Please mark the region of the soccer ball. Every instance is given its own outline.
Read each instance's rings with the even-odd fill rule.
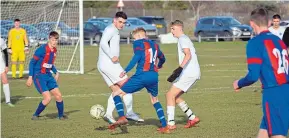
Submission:
[[[105,113],[104,107],[102,105],[96,104],[98,105],[93,105],[90,110],[90,115],[93,117],[91,118],[98,119],[99,119],[103,117]]]

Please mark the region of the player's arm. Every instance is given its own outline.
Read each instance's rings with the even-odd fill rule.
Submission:
[[[262,55],[260,47],[261,44],[256,44],[256,42],[249,42],[247,45],[246,54],[247,54],[248,72],[246,76],[238,81],[237,84],[238,89],[242,88],[243,87],[248,86],[258,81],[260,75],[262,62],[263,62],[262,57]]]
[[[172,82],[177,78],[179,77],[182,72],[184,67],[188,64],[191,59],[191,55],[190,46],[192,44],[189,39],[187,39],[181,38],[179,41],[183,52],[185,56],[182,62],[178,68],[174,70],[172,74],[171,74],[167,80],[167,81]]]
[[[54,74],[57,74],[58,72],[58,71],[55,66],[56,65],[52,65],[52,69],[51,69]]]
[[[0,46],[2,51],[4,54],[5,66],[8,67],[8,57],[7,44],[6,46],[5,42],[1,37],[1,46]]]
[[[100,45],[101,48],[108,57],[113,58],[113,55],[110,54],[110,49],[109,42],[111,39],[113,35],[113,30],[108,28],[108,29],[105,30],[101,38]]]
[[[28,46],[29,44],[26,31],[24,28],[24,38],[25,46],[25,50],[28,50]]]
[[[42,55],[45,54],[45,53],[42,47],[41,47],[37,49],[34,54],[30,61],[29,66],[29,77],[32,77],[34,73],[34,67],[35,65],[39,60]]]
[[[12,52],[11,50],[12,44],[12,36],[13,38],[12,28],[9,32],[8,37],[8,51],[11,55]]]
[[[133,68],[134,68],[134,67],[139,60],[141,59],[142,53],[144,49],[143,49],[137,44],[135,42],[133,48],[134,46],[134,55],[133,57],[125,69],[126,74],[128,72]]]
[[[159,47],[158,45],[158,50],[159,50],[157,54],[159,54],[157,56],[159,60],[158,64],[158,68],[162,68],[164,63],[165,63],[166,59],[163,53]]]

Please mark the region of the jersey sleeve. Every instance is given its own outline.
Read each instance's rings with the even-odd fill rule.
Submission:
[[[12,44],[12,42],[13,32],[11,28],[8,34],[8,48],[11,48]]]
[[[133,47],[134,55],[129,63],[125,69],[126,72],[129,72],[136,64],[141,58],[142,54],[144,50],[143,45],[144,44],[137,41],[136,40],[133,44]]]
[[[182,49],[186,48],[190,48],[190,50],[192,50],[193,44],[189,38],[187,37],[181,37],[179,40],[180,45]],[[192,51],[190,52],[194,52],[196,51]]]
[[[25,46],[28,46],[28,41],[27,34],[25,29],[23,29],[24,34],[24,38]]]
[[[158,68],[162,68],[163,64],[165,63],[166,59],[164,55],[159,46],[160,45],[157,45],[158,49],[158,54],[157,52],[158,55],[157,56],[159,60],[158,64]]]
[[[5,42],[1,37],[0,40],[1,38],[0,42],[1,41],[0,45],[0,49],[1,51],[0,52],[4,51],[3,52],[4,56],[5,66],[8,67],[8,55],[7,46]]]
[[[263,62],[262,53],[263,49],[262,48],[262,44],[259,42],[255,40],[253,41],[249,41],[247,45],[246,52],[247,57],[248,71],[247,75],[243,78],[239,80],[238,84],[239,88],[240,88],[251,85],[252,84],[259,80],[261,70],[261,66]]]
[[[56,65],[52,65],[52,69],[51,69],[54,74],[56,74],[58,71],[55,66]]]
[[[45,51],[43,47],[39,47],[35,52],[33,56],[30,61],[29,66],[29,76],[33,76],[34,72],[34,67],[40,58],[41,57],[45,54]]]
[[[106,28],[104,32],[103,33],[102,38],[101,36],[100,46],[101,48],[108,57],[112,58],[114,57],[110,54],[110,50],[109,41],[110,41],[112,37],[114,32],[113,29],[109,28]]]

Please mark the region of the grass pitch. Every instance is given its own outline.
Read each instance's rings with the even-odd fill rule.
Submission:
[[[226,138],[245,138],[256,137],[259,127],[262,114],[261,105],[261,95],[260,82],[250,87],[242,89],[238,94],[233,91],[232,84],[234,80],[246,75],[247,71],[245,51],[246,42],[204,42],[202,43],[195,43],[196,50],[201,68],[201,79],[183,97],[189,105],[193,111],[201,120],[198,126],[188,129],[184,129],[183,127],[187,120],[185,114],[176,106],[176,117],[177,129],[170,134],[159,134],[156,130],[160,124],[153,107],[150,102],[149,95],[144,90],[134,95],[134,111],[145,119],[145,124],[140,124],[130,123],[127,134],[116,133],[112,133],[102,127],[108,125],[102,120],[96,120],[91,118],[89,114],[90,107],[95,104],[100,104],[105,107],[110,91],[96,68],[97,57],[98,53],[98,47],[85,47],[85,75],[67,74],[61,74],[59,82],[60,89],[64,97],[65,112],[68,116],[70,120],[62,121],[56,119],[57,115],[57,110],[54,99],[42,114],[42,120],[32,122],[31,117],[35,110],[41,100],[41,96],[34,87],[28,88],[25,85],[26,80],[10,80],[12,100],[17,107],[11,108],[4,104],[4,97],[2,93],[1,116],[1,137],[6,138],[30,138],[34,137],[47,138],[88,138],[92,137],[97,138],[104,138],[113,137],[117,138],[140,137],[171,137]],[[169,75],[178,65],[176,44],[161,45],[161,48],[165,55],[167,60],[162,70],[160,70],[159,83],[159,98],[165,110],[166,108],[165,94],[171,85],[166,80]],[[127,65],[132,55],[132,47],[125,45],[121,47],[121,55],[120,59],[123,67]]]

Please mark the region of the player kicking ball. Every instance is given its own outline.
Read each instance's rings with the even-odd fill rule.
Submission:
[[[117,12],[113,20],[113,23],[106,27],[103,33],[100,43],[99,51],[99,55],[97,65],[98,70],[104,79],[106,83],[112,91],[113,92],[117,91],[121,88],[118,88],[123,85],[127,80],[127,75],[120,79],[119,74],[124,71],[119,62],[119,58],[120,48],[119,44],[120,40],[119,30],[123,29],[124,26],[127,18],[127,15],[123,12]],[[132,105],[133,98],[131,94],[128,94],[123,97],[124,103],[125,103],[127,112],[126,117],[131,120],[141,122],[145,121],[143,119],[139,118],[139,116],[133,112]],[[115,108],[112,95],[111,94],[108,100],[106,113],[103,118],[105,121],[111,124],[116,122],[113,117],[113,111]]]
[[[248,65],[248,74],[243,78],[234,82],[233,86],[236,91],[246,86],[248,86],[254,83],[260,79],[262,86],[263,90],[262,97],[263,117],[261,123],[258,138],[284,138],[288,135],[289,121],[289,77],[288,73],[289,61],[287,49],[283,41],[279,37],[274,35],[268,31],[268,27],[269,22],[268,17],[268,11],[262,8],[258,8],[251,12],[250,23],[251,26],[258,35],[249,41],[246,48],[247,61]]]
[[[179,20],[177,20],[171,23],[171,33],[172,33],[174,37],[178,38],[178,49],[179,63],[179,67],[173,71],[172,75],[166,80],[172,83],[172,85],[170,89],[167,93],[166,95],[167,103],[168,126],[170,130],[176,129],[175,121],[174,120],[175,108],[175,104],[178,104],[182,111],[187,115],[189,119],[187,123],[184,127],[187,128],[194,126],[200,121],[198,117],[195,116],[195,115],[184,100],[181,97],[192,85],[196,83],[196,81],[200,79],[200,69],[195,49],[189,37],[184,34],[183,29],[183,22]]]
[[[125,71],[120,74],[120,77],[124,77],[137,63],[136,73],[122,86],[120,90],[112,93],[114,102],[118,113],[119,117],[118,121],[108,127],[110,130],[114,130],[118,126],[127,124],[128,121],[124,115],[123,104],[121,100],[121,96],[139,91],[145,87],[150,95],[151,99],[151,103],[152,103],[154,107],[162,126],[160,129],[160,133],[169,133],[169,129],[168,129],[166,121],[162,107],[157,97],[158,93],[158,69],[161,68],[165,61],[165,58],[159,47],[156,43],[152,41],[147,39],[146,32],[143,28],[136,28],[132,33],[134,40],[133,47],[134,55],[127,67],[126,66]],[[157,58],[159,61],[156,66],[156,62]]]
[[[35,83],[34,84],[39,93],[43,95],[43,100],[39,103],[38,107],[33,115],[32,120],[38,120],[40,114],[46,107],[50,102],[51,100],[51,96],[49,92],[51,92],[53,96],[54,96],[56,100],[56,104],[58,111],[58,117],[60,120],[64,120],[68,118],[67,117],[64,113],[64,106],[63,102],[62,95],[58,87],[57,81],[59,77],[59,74],[54,64],[54,63],[56,56],[57,49],[56,49],[59,37],[59,34],[54,31],[49,34],[49,38],[48,43],[41,46],[36,50],[30,62],[29,67],[29,77],[26,83],[26,84],[29,88],[32,84],[33,81]],[[52,70],[55,75],[54,78],[50,71]]]

